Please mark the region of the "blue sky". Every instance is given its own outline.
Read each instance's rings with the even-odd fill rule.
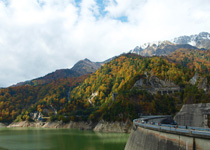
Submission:
[[[107,0],[95,0],[96,3],[98,8],[99,14],[95,14],[94,16],[95,16],[97,20],[101,18],[106,17],[106,16],[108,13],[109,12],[105,10],[106,6],[108,2]],[[118,17],[113,17],[112,19],[118,20],[122,22],[128,22],[127,16],[120,16]],[[82,1],[83,0],[75,0],[76,5],[81,11],[81,7],[80,5]],[[119,5],[118,4],[116,0],[113,0],[113,4],[115,5]]]
[[[93,61],[101,61],[128,51],[133,48],[148,42],[171,39],[178,36],[196,34],[203,31],[210,32],[210,0],[148,0],[55,0],[0,0],[0,68],[1,72],[0,77],[0,87],[5,87],[23,81],[28,80],[42,76],[57,69],[70,68],[79,60],[87,58]]]

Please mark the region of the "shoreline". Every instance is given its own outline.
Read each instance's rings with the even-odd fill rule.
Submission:
[[[40,122],[42,121],[34,122],[23,121],[19,122],[14,122],[8,125],[6,125],[2,123],[0,123],[0,128],[17,128],[26,127],[45,128],[52,128],[56,129],[56,128],[60,129],[64,128],[65,129],[72,129],[87,130],[91,130],[95,132],[115,133],[130,133],[132,129],[132,122],[128,120],[125,122],[119,122],[117,121],[113,122],[109,122],[102,120],[97,123],[87,122],[82,121],[78,122],[71,121],[68,123],[63,123],[62,121],[46,122]]]

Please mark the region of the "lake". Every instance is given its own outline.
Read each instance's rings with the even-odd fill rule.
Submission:
[[[113,133],[96,133],[92,131],[82,131],[70,129],[47,129],[27,128],[0,128],[0,150],[124,150],[125,145],[128,138],[129,134]]]

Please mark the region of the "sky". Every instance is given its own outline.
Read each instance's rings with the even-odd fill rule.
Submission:
[[[87,58],[94,62],[103,61],[114,56],[119,55],[147,42],[171,39],[183,35],[190,35],[205,31],[210,32],[210,0],[0,0],[0,87],[6,87],[22,81],[30,80],[45,75],[58,69],[70,68],[78,61]]]

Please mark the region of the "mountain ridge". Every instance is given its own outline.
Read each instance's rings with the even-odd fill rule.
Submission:
[[[92,73],[99,69],[107,60],[103,62],[93,62],[86,58],[83,60],[81,60],[76,63],[71,69],[59,69],[53,72],[49,73],[44,76],[40,77],[30,80],[22,82],[20,82],[14,85],[12,85],[13,87],[17,86],[28,85],[33,85],[33,86],[45,84],[52,82],[54,80],[56,80],[62,78],[77,77],[88,74]],[[109,61],[111,61],[110,59]]]
[[[210,102],[210,96],[209,88],[210,82],[210,51],[198,51],[182,49],[171,54],[170,57],[161,57],[157,56],[151,57],[144,57],[134,54],[127,54],[121,55],[108,63],[104,64],[100,69],[93,73],[85,76],[54,80],[50,83],[36,86],[26,86],[12,87],[0,90],[0,109],[2,110],[0,113],[0,122],[23,121],[33,119],[34,114],[42,114],[43,117],[48,117],[50,121],[58,120],[63,122],[76,121],[90,121],[95,123],[101,120],[110,121],[126,121],[127,119],[131,120],[139,116],[137,114],[175,114],[184,103],[193,103]],[[156,90],[157,84],[159,88],[166,87],[168,86],[159,86],[161,82],[162,85],[176,86],[181,88],[181,91],[173,92],[168,91],[169,94],[163,94],[159,91],[151,93],[147,90],[153,83]],[[192,85],[190,80],[195,76],[195,72],[198,72],[200,78],[197,78],[198,84]],[[140,90],[133,85],[140,79]],[[148,79],[144,82],[145,75],[151,82],[147,84]]]
[[[99,69],[104,63],[102,62],[93,62],[86,58],[83,60],[81,60],[76,63],[71,69],[73,71],[77,72],[82,75],[84,75],[88,73],[92,73]]]
[[[194,49],[205,50],[210,48],[210,34],[207,32],[201,32],[201,33],[193,35],[187,36],[182,36],[175,38],[171,40],[160,41],[144,43],[143,45],[137,46],[133,49],[128,52],[132,53],[135,53],[139,55],[146,56],[159,56],[168,55],[175,51],[176,50],[181,48]]]
[[[170,40],[174,43],[179,44],[189,44],[193,46],[198,47],[199,49],[203,48],[205,49],[209,49],[210,47],[210,33],[206,32],[200,32],[199,34],[189,35],[191,36],[186,36],[186,35],[175,38],[172,40]]]
[[[194,50],[198,49],[202,50],[206,50],[206,48],[210,48],[210,34],[207,32],[201,32],[201,33],[188,36],[184,35],[185,36],[180,36],[171,40],[160,41],[148,43],[146,43],[140,46],[136,46],[134,49],[129,51],[129,53],[133,53],[144,56],[164,56],[169,55],[173,52],[179,49],[190,49]],[[48,83],[59,78],[76,77],[87,74],[93,73],[106,63],[109,62],[115,58],[117,57],[115,56],[102,62],[93,62],[86,58],[83,60],[78,61],[71,69],[59,69],[46,75],[45,76],[22,82],[20,82],[11,86],[32,85],[43,84]]]

